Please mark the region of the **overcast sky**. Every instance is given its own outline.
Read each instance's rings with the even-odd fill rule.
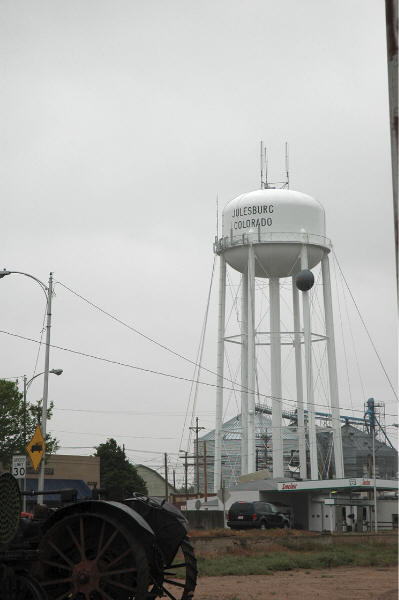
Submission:
[[[28,272],[46,281],[51,270],[58,280],[139,330],[194,360],[198,346],[213,262],[212,244],[216,226],[215,196],[222,206],[239,194],[259,187],[259,139],[269,148],[271,179],[282,178],[284,141],[289,141],[291,187],[317,197],[326,209],[328,235],[390,378],[396,383],[396,311],[384,3],[377,0],[246,0],[161,1],[151,0],[1,0],[0,45],[3,87],[0,95],[1,123],[1,209],[0,267]],[[57,406],[50,427],[65,453],[91,454],[90,448],[111,436],[127,446],[130,459],[158,468],[162,456],[148,452],[178,452],[191,384],[52,349],[50,368],[64,368],[64,375],[50,379],[49,397]],[[109,359],[190,378],[194,368],[106,317],[57,284],[53,310],[52,343]],[[385,402],[387,414],[396,414],[396,402],[373,351],[353,311],[353,337],[357,352],[338,346],[342,408],[363,408],[360,378],[366,395]],[[27,278],[11,276],[0,282],[0,329],[39,340],[45,305],[40,288]],[[33,376],[37,352],[35,344],[0,334],[0,377]],[[211,302],[203,364],[216,368],[216,276]],[[201,426],[214,428],[214,389],[202,387],[196,404]],[[42,377],[30,389],[29,400],[41,398]],[[232,403],[225,417],[238,412]],[[37,372],[44,369],[42,350]],[[214,383],[214,377],[204,374],[203,379]],[[387,415],[389,424],[398,419]]]

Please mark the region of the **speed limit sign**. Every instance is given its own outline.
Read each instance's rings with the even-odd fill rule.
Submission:
[[[24,479],[26,475],[26,456],[24,455],[14,455],[12,458],[12,475],[17,479]]]

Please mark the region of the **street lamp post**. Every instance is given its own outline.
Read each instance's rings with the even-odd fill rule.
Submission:
[[[40,376],[44,374],[44,371],[33,376],[31,379],[27,380],[26,374],[23,377],[24,386],[23,397],[24,408],[23,429],[23,438],[24,446],[28,445],[27,444],[26,433],[26,414],[27,396],[27,392],[29,387],[33,380]],[[63,373],[63,369],[53,369],[49,371],[49,374],[54,374],[58,376]]]
[[[44,370],[44,381],[42,407],[42,416],[41,425],[43,438],[46,440],[47,411],[48,393],[49,367],[50,340],[51,322],[51,311],[53,287],[52,273],[50,273],[49,279],[49,283],[47,291],[47,312],[46,335],[45,365]],[[45,451],[40,465],[40,469],[38,485],[38,490],[44,490],[45,466]],[[38,504],[43,504],[43,495],[38,495]]]
[[[46,296],[47,304],[46,340],[45,362],[43,395],[42,414],[42,433],[45,440],[46,437],[47,404],[48,398],[49,361],[50,345],[51,317],[51,309],[53,289],[53,280],[52,273],[50,273],[48,287],[40,280],[34,276],[24,272],[4,270],[0,272],[0,279],[11,274],[18,274],[26,276],[36,281],[41,287]],[[45,469],[44,465],[45,461],[45,454],[44,452],[41,464],[38,485],[38,489],[44,489],[44,483]],[[38,495],[38,504],[43,504],[43,495]]]
[[[23,380],[24,384],[23,393],[23,437],[24,447],[25,449],[27,444],[26,433],[26,421],[27,399],[27,392],[29,387],[33,380],[40,376],[44,374],[44,371],[33,376],[31,379],[27,380],[26,374],[23,376]],[[63,369],[53,369],[49,371],[49,374],[54,374],[58,376],[63,373]],[[26,498],[24,495],[23,500],[23,510],[26,511]]]

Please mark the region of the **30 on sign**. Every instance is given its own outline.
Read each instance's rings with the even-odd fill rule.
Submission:
[[[22,455],[15,455],[12,459],[12,474],[15,478],[20,479],[25,478],[26,474],[26,456]]]

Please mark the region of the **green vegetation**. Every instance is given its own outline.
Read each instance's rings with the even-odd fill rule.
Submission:
[[[313,569],[330,568],[340,566],[375,566],[383,567],[397,564],[397,544],[391,541],[356,545],[338,544],[332,544],[321,548],[309,540],[303,540],[304,543],[291,544],[289,540],[282,540],[279,544],[281,549],[268,552],[245,554],[244,552],[212,557],[198,556],[199,576],[208,576],[265,574],[275,571],[287,571],[295,569]]]
[[[131,496],[133,492],[137,492],[147,494],[147,488],[144,480],[139,475],[133,464],[129,462],[125,454],[124,448],[120,447],[115,440],[111,438],[97,447],[95,456],[100,456],[100,469],[101,487],[105,490],[106,494],[109,499],[122,499]]]
[[[9,469],[13,454],[26,454],[26,445],[31,439],[35,431],[37,424],[41,422],[42,404],[41,400],[35,403],[27,402],[25,407],[23,400],[23,394],[19,391],[17,382],[8,380],[0,379],[0,430],[2,435],[0,437],[0,461],[5,469]],[[57,440],[47,433],[46,438],[46,456],[50,455],[57,450]],[[47,418],[50,419],[52,415],[53,403],[51,402],[48,407],[47,414]]]

